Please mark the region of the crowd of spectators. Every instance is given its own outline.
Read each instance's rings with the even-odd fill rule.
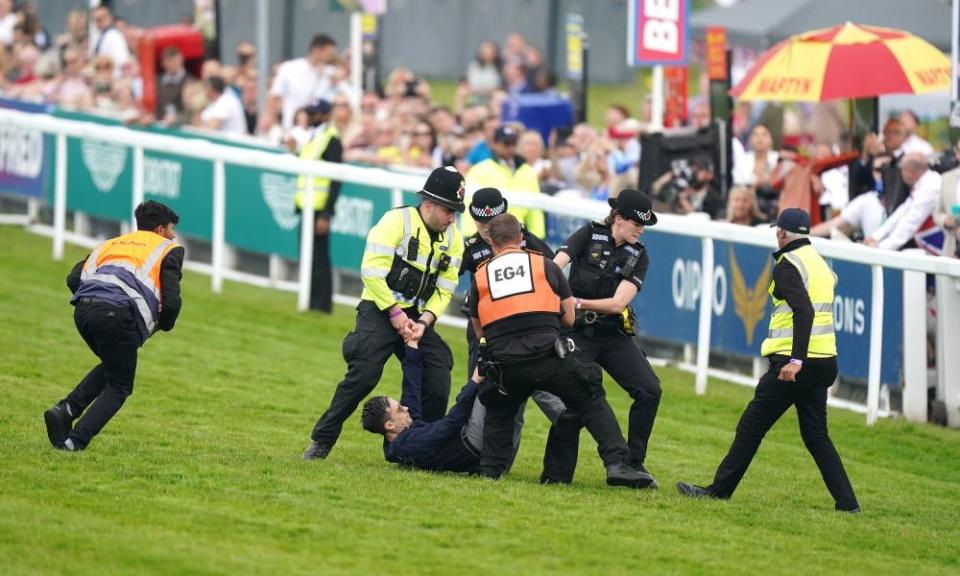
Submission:
[[[272,65],[263,109],[258,109],[257,49],[247,41],[235,46],[236,66],[208,58],[192,75],[179,48],[164,49],[157,71],[155,107],[145,110],[139,51],[141,30],[116,17],[108,7],[71,11],[64,32],[54,37],[41,25],[32,2],[0,0],[0,90],[5,97],[50,103],[64,109],[101,114],[132,123],[212,130],[231,137],[256,138],[297,152],[312,136],[306,108],[318,98],[332,103],[331,121],[339,129],[346,161],[416,170],[454,164],[463,174],[487,159],[531,167],[542,193],[605,200],[638,181],[641,154],[640,137],[650,119],[648,102],[635,114],[624,104],[607,107],[602,128],[583,123],[542,133],[513,123],[508,154],[501,153],[504,103],[519,94],[554,93],[556,77],[541,51],[516,32],[507,36],[502,47],[490,40],[481,42],[456,89],[451,107],[433,100],[430,83],[407,68],[396,68],[386,76],[381,90],[363,92],[349,81],[351,55],[326,34],[315,35],[301,57]],[[887,120],[880,136],[870,134],[862,141],[861,151],[841,152],[839,132],[807,146],[776,145],[780,136],[758,120],[747,103],[739,103],[734,114],[732,186],[723,196],[714,157],[702,153],[676,162],[649,187],[659,211],[679,214],[704,213],[711,219],[756,226],[772,219],[784,207],[799,206],[813,213],[814,234],[862,241],[868,245],[897,249],[915,245],[953,255],[958,205],[956,149],[939,154],[918,132],[918,116],[906,109]],[[689,104],[689,125],[700,129],[711,123],[709,104],[696,98]],[[934,241],[938,230],[946,240]]]

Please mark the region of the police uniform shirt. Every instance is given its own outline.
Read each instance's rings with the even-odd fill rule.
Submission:
[[[553,348],[558,332],[554,331],[535,331],[521,333],[514,337],[499,339],[494,339],[487,342],[488,350],[497,361],[508,363],[536,357]],[[545,259],[545,273],[548,284],[562,301],[572,296],[570,286],[561,269],[551,259]],[[479,294],[476,280],[471,285],[469,300],[470,304],[470,318],[479,318],[478,302]],[[523,315],[500,321],[523,323]]]
[[[459,275],[466,273],[474,274],[481,264],[493,257],[492,247],[476,232],[465,241],[465,248]],[[547,244],[524,228],[522,234],[521,248],[542,254],[545,258],[553,260],[554,252]]]
[[[609,228],[598,223],[593,223],[580,228],[560,247],[558,251],[567,253],[571,260],[571,286],[575,297],[594,299],[608,298],[613,296],[621,280],[625,280],[636,286],[637,290],[641,290],[649,265],[649,257],[643,244],[639,242],[632,244],[626,243],[616,246]],[[584,267],[590,267],[608,281],[592,282],[581,285],[575,281]],[[635,259],[632,269],[627,275],[621,274],[631,259]],[[587,291],[586,284],[592,286],[592,291]],[[573,268],[582,269],[575,272]]]

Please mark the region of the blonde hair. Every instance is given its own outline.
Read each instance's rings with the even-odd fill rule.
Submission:
[[[754,220],[765,221],[764,215],[760,211],[755,189],[750,186],[736,185],[729,190],[726,211],[726,220],[732,223],[733,213],[733,208],[734,196],[739,193],[746,194],[750,202],[750,207],[749,214]]]

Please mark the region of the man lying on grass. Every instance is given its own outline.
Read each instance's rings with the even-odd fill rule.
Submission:
[[[477,473],[482,446],[484,416],[485,412],[477,397],[482,379],[476,371],[457,396],[455,404],[442,420],[428,423],[421,419],[421,389],[423,369],[423,355],[416,340],[408,340],[402,363],[403,376],[401,401],[385,396],[374,396],[367,400],[362,409],[361,422],[364,430],[384,436],[384,456],[387,461],[423,470]],[[544,470],[541,481],[545,483],[570,483],[574,470],[568,470],[570,458],[558,454],[554,457],[545,455]],[[514,436],[514,458],[519,447],[520,433],[523,424],[524,404],[518,411]],[[557,442],[556,446],[568,447],[570,442]]]

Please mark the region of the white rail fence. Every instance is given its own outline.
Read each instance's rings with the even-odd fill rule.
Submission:
[[[232,273],[225,267],[225,187],[224,166],[229,163],[297,175],[316,176],[391,190],[391,204],[401,205],[404,190],[419,190],[424,177],[394,173],[381,169],[301,160],[293,156],[238,148],[196,139],[185,139],[11,110],[1,109],[0,124],[39,130],[56,136],[56,153],[52,237],[52,255],[57,261],[63,258],[65,240],[86,240],[66,231],[67,167],[67,137],[91,138],[133,148],[133,207],[144,199],[143,150],[174,154],[214,162],[212,264],[195,266],[210,274],[212,291],[221,293],[225,276],[249,281],[245,274]],[[960,426],[960,316],[960,260],[929,256],[919,252],[892,252],[852,244],[813,239],[817,249],[824,257],[868,265],[872,271],[872,298],[866,421],[873,425],[879,414],[880,380],[884,318],[883,268],[895,269],[903,272],[904,379],[903,412],[908,419],[925,421],[927,409],[926,339],[925,334],[926,303],[924,274],[935,274],[938,304],[938,387],[943,391],[950,426]],[[659,216],[658,231],[702,240],[701,285],[695,379],[696,393],[705,394],[710,370],[709,361],[714,281],[714,239],[775,250],[777,244],[771,231],[665,214]],[[511,204],[575,218],[601,218],[609,210],[603,203],[506,192]],[[301,235],[298,283],[281,287],[298,290],[298,308],[306,310],[310,291],[310,268],[312,260],[312,226],[301,226]],[[304,222],[313,222],[313,179],[308,177]],[[276,285],[264,280],[258,284]]]

